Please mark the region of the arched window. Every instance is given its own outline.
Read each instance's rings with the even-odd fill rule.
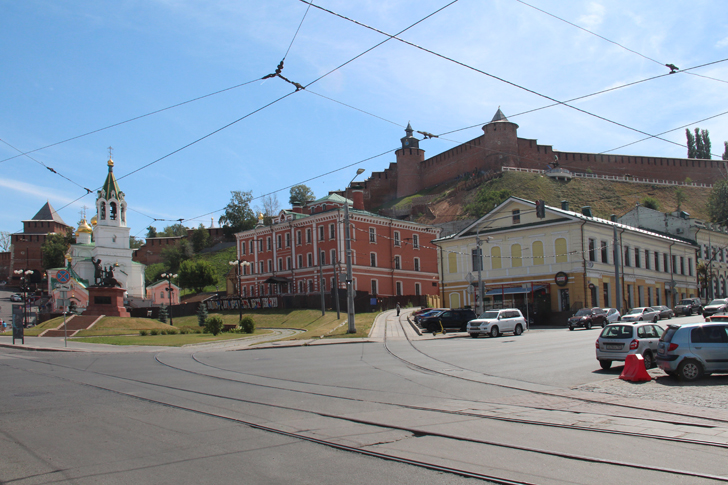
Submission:
[[[520,244],[513,244],[511,247],[511,263],[512,267],[522,267],[522,252]]]
[[[109,219],[112,220],[116,220],[117,216],[117,206],[115,202],[110,202],[109,205]]]
[[[495,246],[491,248],[491,261],[492,269],[502,269],[501,254],[501,250],[499,246]]]
[[[106,206],[105,202],[102,201],[100,205],[100,218],[101,220],[105,220],[106,218]]]
[[[565,238],[558,238],[555,242],[555,263],[565,263],[568,261],[567,252],[567,246]]]
[[[456,253],[449,253],[448,257],[448,261],[449,273],[457,273],[457,257]]]
[[[533,262],[534,265],[543,265],[544,263],[543,243],[540,241],[536,241],[532,244]]]

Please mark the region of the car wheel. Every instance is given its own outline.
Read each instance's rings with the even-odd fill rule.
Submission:
[[[696,361],[692,360],[684,360],[679,366],[677,371],[678,375],[681,380],[690,382],[699,379],[702,375],[702,368],[700,364]]]
[[[514,330],[514,335],[518,336],[522,334],[523,330],[522,326],[519,324],[517,324]]]
[[[478,338],[479,336],[480,335],[476,333],[472,333],[469,335],[473,338]]]
[[[654,357],[653,357],[651,352],[647,351],[643,355],[644,364],[646,369],[650,369],[654,367],[655,367],[655,362]]]
[[[607,370],[611,368],[612,362],[611,360],[600,360],[599,362],[601,367],[603,370]]]
[[[591,325],[592,325],[590,321],[588,321],[589,322],[586,322],[585,327],[588,331],[589,330],[591,329]]]
[[[569,330],[572,331],[574,330],[574,327],[573,326],[569,326]]]
[[[658,321],[658,317],[654,317],[652,324],[653,323],[657,323]]]
[[[602,328],[605,328],[608,322],[606,320],[602,322]]]
[[[490,336],[494,338],[499,336],[499,331],[498,327],[494,325],[494,326],[491,327],[490,332]]]

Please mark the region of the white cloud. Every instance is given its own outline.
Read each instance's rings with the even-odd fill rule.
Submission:
[[[589,4],[587,9],[588,13],[583,15],[579,17],[577,24],[584,26],[586,28],[593,28],[601,24],[604,18],[605,12],[605,7],[598,3],[593,2]]]
[[[716,48],[720,48],[727,47],[728,45],[728,37],[725,37],[725,38],[716,43]]]

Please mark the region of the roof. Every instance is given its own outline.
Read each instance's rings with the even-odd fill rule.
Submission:
[[[353,201],[335,193],[333,193],[309,203],[307,205],[313,205],[324,202],[333,202],[343,204],[347,203],[351,206],[353,206]]]
[[[119,200],[123,199],[123,194],[120,190],[117,182],[113,173],[113,169],[114,163],[110,158],[108,164],[108,174],[100,192],[99,190],[99,195],[103,194],[103,197],[108,200],[113,197]]]
[[[494,122],[503,121],[508,122],[508,120],[504,114],[499,107],[492,120],[491,119],[491,123]]]
[[[31,220],[34,221],[52,221],[68,226],[62,219],[60,216],[51,205],[50,202],[47,201],[45,205],[41,208]]]

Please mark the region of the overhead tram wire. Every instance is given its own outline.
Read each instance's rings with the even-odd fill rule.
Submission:
[[[565,19],[528,3],[522,0],[514,0],[517,2],[529,7],[542,13],[574,27],[615,45],[621,48],[639,56],[645,59],[667,68],[667,64],[645,55],[608,38]],[[728,81],[694,73],[686,73],[696,76],[724,83],[728,83]],[[685,72],[687,70],[679,70],[674,72],[668,73],[669,74]]]
[[[291,41],[287,50],[284,56],[283,57],[283,61],[285,61],[296,38],[305,19],[310,9],[310,5],[308,5],[308,6]]]
[[[344,16],[333,11],[304,0],[299,0],[304,3],[309,3],[313,6],[323,11],[381,34],[386,36],[390,39],[394,39],[440,58],[456,64],[527,92],[546,99],[574,110],[617,126],[648,136],[653,137],[651,134],[605,117],[577,107],[531,89],[482,70],[413,43],[398,37],[399,33],[393,35]],[[682,146],[681,144],[656,136],[654,137],[671,144]]]

